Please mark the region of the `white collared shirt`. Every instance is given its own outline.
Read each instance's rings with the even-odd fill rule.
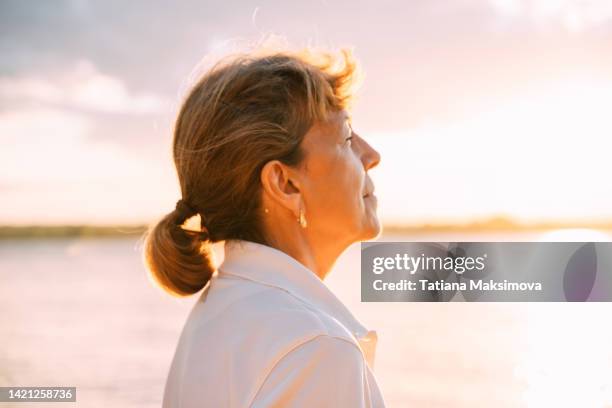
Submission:
[[[365,329],[316,275],[289,255],[270,247],[246,241],[228,241],[225,245],[225,259],[189,315],[178,344],[166,383],[163,408],[237,407],[384,407],[384,402],[372,371],[376,344],[376,333]]]

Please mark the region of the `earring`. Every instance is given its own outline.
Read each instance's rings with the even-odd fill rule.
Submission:
[[[268,208],[265,208],[264,211],[266,214],[270,212],[269,211]]]
[[[306,228],[307,226],[307,222],[304,213],[303,209],[300,209],[300,214],[298,219],[297,220],[300,225],[302,228]]]

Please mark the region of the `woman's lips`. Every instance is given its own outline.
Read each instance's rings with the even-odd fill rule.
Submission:
[[[372,201],[377,201],[377,198],[375,194],[374,193],[370,193],[363,196],[364,199],[374,200]]]

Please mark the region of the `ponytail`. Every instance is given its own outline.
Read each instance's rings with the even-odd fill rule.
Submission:
[[[176,296],[188,296],[201,290],[210,279],[214,271],[212,246],[207,229],[203,226],[201,231],[192,231],[181,228],[183,224],[188,217],[197,213],[182,200],[180,200],[176,209],[158,222],[146,235],[144,252],[146,265],[155,281],[167,292]]]

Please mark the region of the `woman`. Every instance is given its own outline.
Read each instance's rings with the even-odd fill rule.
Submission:
[[[322,282],[339,256],[352,243],[376,237],[380,231],[373,185],[366,172],[379,163],[380,155],[352,130],[347,110],[357,67],[348,51],[338,56],[325,53],[276,53],[263,56],[241,55],[218,64],[198,82],[187,97],[178,116],[174,133],[173,152],[182,194],[175,210],[162,219],[148,234],[145,250],[146,262],[156,281],[171,294],[186,296],[206,288],[190,314],[181,335],[166,384],[163,407],[382,407],[384,403],[372,372],[376,334],[364,328]],[[213,258],[212,243],[225,241],[224,262],[217,266]],[[200,232],[186,229],[186,220],[196,215],[200,217]]]

